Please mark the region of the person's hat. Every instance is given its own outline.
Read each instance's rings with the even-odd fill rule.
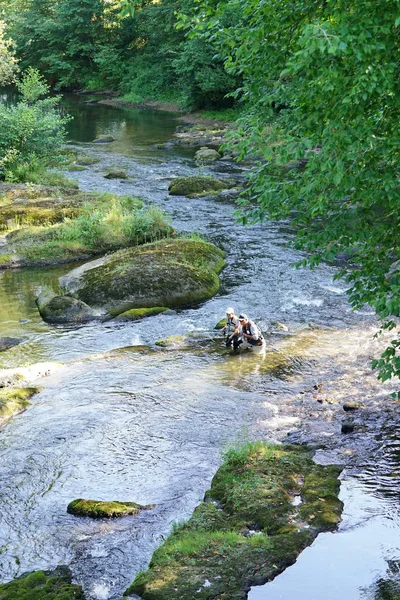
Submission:
[[[240,314],[238,318],[240,321],[245,320],[247,319],[247,315],[245,314]]]
[[[226,310],[226,314],[234,314],[234,308],[230,307],[229,306]]]

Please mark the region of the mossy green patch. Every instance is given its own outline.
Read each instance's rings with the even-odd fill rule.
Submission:
[[[109,256],[100,264],[95,263],[92,268],[90,263],[73,271],[61,279],[62,286],[69,292],[90,306],[104,309],[114,316],[133,308],[150,308],[156,306],[168,306],[172,308],[197,304],[213,296],[219,289],[218,273],[225,264],[224,252],[212,244],[200,240],[186,239],[166,239],[155,243],[147,244],[119,251]]]
[[[186,339],[188,339],[184,336],[180,335],[172,335],[164,339],[155,342],[156,345],[162,347],[174,347],[174,348],[185,345]]]
[[[81,587],[71,583],[71,576],[69,570],[64,567],[59,567],[52,572],[38,571],[26,574],[6,584],[0,584],[0,600],[86,600]]]
[[[106,501],[101,501],[81,499],[76,499],[69,504],[67,508],[68,513],[78,516],[85,516],[93,518],[109,518],[120,517],[130,515],[137,515],[142,510],[147,510],[155,507],[152,505],[143,506],[132,502]]]
[[[39,388],[33,387],[26,387],[22,388],[12,388],[0,389],[0,422],[26,409],[30,404],[28,399],[39,391]]]
[[[168,307],[155,307],[145,308],[141,307],[143,308],[138,308],[129,310],[122,313],[118,315],[118,318],[122,318],[128,320],[136,320],[155,315],[162,313],[168,310]]]
[[[186,177],[179,177],[171,181],[168,189],[171,195],[179,195],[191,197],[194,197],[198,195],[204,195],[223,190],[232,188],[236,185],[234,180],[230,179],[216,179],[212,177],[204,176],[190,176]]]
[[[225,327],[226,327],[227,323],[226,318],[222,318],[215,326],[216,327],[214,328],[219,330]]]
[[[259,442],[228,451],[224,461],[213,480],[206,501],[199,506],[187,523],[176,528],[166,541],[154,554],[148,570],[138,575],[126,594],[136,593],[146,600],[184,600],[217,598],[233,600],[243,600],[251,585],[260,584],[272,579],[295,561],[299,553],[314,540],[319,531],[334,529],[340,519],[342,503],[337,499],[339,467],[315,465],[307,448],[290,446],[272,446]],[[303,503],[299,508],[293,505],[294,496],[301,496]],[[310,515],[300,509],[309,503],[314,510]],[[329,511],[324,510],[328,498],[330,506]]]

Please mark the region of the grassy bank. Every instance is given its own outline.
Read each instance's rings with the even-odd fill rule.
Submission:
[[[55,188],[32,188],[19,186],[13,190],[8,188],[0,199],[0,223],[6,236],[6,243],[0,255],[0,263],[2,267],[46,264],[78,259],[160,239],[171,234],[172,230],[161,211],[155,207],[143,207],[142,201],[132,196],[120,197],[110,194],[91,194]]]
[[[228,452],[222,465],[215,476],[205,501],[196,508],[192,517],[186,524],[177,527],[162,546],[154,553],[148,570],[138,575],[125,595],[136,593],[146,600],[184,600],[216,598],[234,600],[243,600],[251,585],[261,584],[273,578],[294,562],[301,551],[313,541],[319,532],[333,530],[340,520],[342,504],[338,499],[340,467],[315,465],[307,448],[290,446],[271,446],[259,441]],[[298,506],[294,498],[302,500]]]

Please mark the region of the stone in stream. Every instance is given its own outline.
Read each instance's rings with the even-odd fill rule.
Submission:
[[[196,197],[218,193],[222,190],[230,189],[236,186],[236,182],[232,179],[218,179],[207,176],[190,176],[186,177],[178,177],[172,180],[168,189],[170,195],[180,195],[190,197]]]
[[[76,499],[69,504],[67,508],[67,513],[79,516],[84,516],[94,518],[112,518],[130,515],[137,515],[140,511],[152,509],[156,505],[140,505],[133,502],[105,501],[101,501],[81,499]]]
[[[129,176],[122,170],[111,170],[106,174],[104,176],[105,178],[110,179],[125,179]]]
[[[203,146],[195,154],[195,160],[199,162],[213,162],[221,158],[221,154],[215,150],[207,147]]]
[[[21,338],[4,337],[0,337],[0,352],[5,351],[23,342],[25,340]]]
[[[93,143],[99,144],[102,143],[110,143],[116,140],[115,139],[112,135],[99,135],[94,141],[93,139]]]
[[[81,301],[68,295],[61,296],[56,294],[51,290],[43,287],[35,301],[40,314],[44,321],[55,324],[72,323],[83,323],[94,319],[97,315],[91,308]]]
[[[115,316],[134,308],[168,307],[173,308],[195,305],[213,296],[219,289],[219,281],[218,274],[225,264],[225,253],[213,244],[201,240],[183,239],[165,239],[158,242],[145,244],[122,250],[82,265],[60,279],[61,286],[67,293],[93,308]]]
[[[354,422],[349,420],[350,421],[346,421],[342,422],[341,429],[341,433],[346,434],[352,433],[353,432],[355,427],[355,423]]]

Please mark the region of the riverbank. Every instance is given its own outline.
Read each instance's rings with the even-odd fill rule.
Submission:
[[[333,530],[340,520],[342,504],[337,497],[339,487],[338,476],[342,468],[315,465],[306,447],[271,446],[261,441],[227,451],[224,461],[214,477],[205,501],[196,508],[192,517],[186,524],[178,526],[153,556],[148,570],[138,575],[125,595],[136,594],[146,600],[184,600],[216,598],[235,600],[243,600],[252,585],[264,583],[272,579],[295,561],[299,553],[316,538],[319,532]]]

